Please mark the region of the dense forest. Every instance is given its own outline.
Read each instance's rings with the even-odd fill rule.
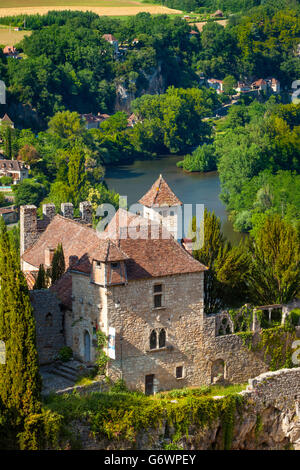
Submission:
[[[300,77],[300,59],[298,53],[300,38],[299,2],[282,1],[275,4],[266,2],[242,2],[237,14],[229,15],[226,28],[216,21],[209,21],[198,34],[190,34],[195,26],[179,17],[142,13],[125,19],[102,17],[90,12],[50,12],[46,15],[26,15],[26,27],[34,31],[17,46],[23,54],[21,61],[0,56],[0,72],[8,86],[8,111],[16,124],[16,129],[0,128],[7,158],[20,158],[31,165],[31,177],[15,188],[16,205],[27,203],[38,204],[52,199],[58,207],[61,201],[70,200],[77,206],[79,199],[91,198],[94,204],[109,201],[117,205],[118,195],[108,191],[103,180],[106,166],[129,162],[142,156],[150,158],[154,154],[190,152],[179,165],[187,171],[219,171],[222,189],[221,197],[230,213],[237,231],[257,230],[266,214],[278,213],[297,226],[299,219],[299,147],[299,105],[287,104],[292,82]],[[225,119],[215,119],[216,109],[231,101],[232,89],[237,80],[253,80],[268,76],[280,79],[281,93],[271,97],[260,94],[258,101],[252,97],[241,97],[238,104],[231,107]],[[98,129],[87,130],[79,115],[88,112],[112,114]],[[225,92],[220,94],[202,84],[202,75],[223,80]],[[117,111],[116,103],[119,90],[131,97],[126,112]],[[201,8],[223,8],[231,2],[202,2]],[[103,38],[103,34],[113,34],[118,40],[119,52]],[[0,20],[6,24],[23,25],[24,15]],[[132,127],[128,127],[128,112],[134,112],[138,122]],[[154,76],[159,83],[158,89],[149,87]]]
[[[13,119],[22,126],[46,129],[48,120],[57,112],[68,109],[79,113],[98,112],[112,113],[115,109],[117,93],[125,92],[135,99],[146,93],[162,93],[170,86],[185,88],[199,87],[199,75],[221,79],[232,74],[235,80],[247,78],[251,79],[272,76],[280,80],[282,86],[290,88],[292,81],[298,78],[300,71],[299,61],[296,52],[300,34],[300,21],[298,4],[281,9],[268,3],[252,9],[244,15],[233,15],[225,28],[216,21],[207,23],[200,34],[190,34],[194,26],[178,17],[174,18],[166,15],[152,16],[146,13],[124,19],[100,17],[90,12],[51,12],[46,15],[32,15],[26,17],[26,27],[34,32],[17,46],[27,60],[12,60],[0,55],[0,73],[8,85],[8,101]],[[118,39],[120,55],[116,56],[113,46],[103,39],[103,34],[112,34]],[[24,19],[23,15],[19,17],[0,19],[8,24],[23,25]],[[161,85],[152,90],[150,85],[153,75]],[[19,104],[29,107],[34,113],[21,112]]]

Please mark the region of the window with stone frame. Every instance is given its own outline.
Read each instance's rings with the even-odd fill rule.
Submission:
[[[156,349],[157,347],[157,332],[154,330],[152,330],[150,336],[150,349]]]
[[[160,349],[166,347],[166,333],[165,329],[161,328],[163,329],[155,329],[151,331],[149,340],[150,350],[156,349]]]
[[[158,343],[158,347],[161,348],[165,347],[166,345],[166,333],[165,329],[161,329],[159,332]]]
[[[177,379],[183,378],[183,366],[177,366],[176,369],[175,374]]]
[[[162,300],[163,288],[162,284],[158,284],[154,285],[153,293],[154,297],[154,308],[158,308],[162,307]]]

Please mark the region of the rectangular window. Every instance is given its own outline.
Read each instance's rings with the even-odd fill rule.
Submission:
[[[176,378],[183,378],[183,366],[179,366],[177,367],[176,368]]]
[[[157,308],[161,307],[162,305],[162,296],[160,293],[159,295],[155,295],[154,298],[154,307]]]
[[[154,285],[154,308],[157,308],[162,307],[162,285],[160,284],[156,284],[158,285]]]
[[[115,262],[111,263],[112,270],[113,269],[118,269],[119,267],[119,263]]]

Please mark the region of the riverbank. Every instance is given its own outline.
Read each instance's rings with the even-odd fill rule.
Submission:
[[[176,166],[177,161],[182,160],[182,156],[174,155],[165,155],[149,160],[137,160],[131,164],[107,168],[105,179],[109,189],[113,189],[123,196],[127,196],[129,206],[137,202],[149,189],[161,173],[179,199],[185,204],[203,204],[209,211],[213,211],[222,220],[222,228],[226,237],[234,244],[238,243],[243,235],[234,231],[225,207],[219,198],[220,191],[221,191],[219,178],[217,172],[201,173],[190,173],[184,172]]]

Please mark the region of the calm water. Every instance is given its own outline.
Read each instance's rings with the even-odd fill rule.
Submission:
[[[108,185],[109,189],[113,189],[121,195],[127,195],[129,206],[139,200],[148,190],[161,173],[174,192],[183,203],[190,204],[204,204],[210,211],[214,211],[217,216],[221,218],[224,233],[228,239],[234,243],[239,242],[241,235],[233,231],[232,223],[228,220],[225,208],[219,198],[220,188],[220,184],[218,176],[216,172],[205,174],[194,173],[190,174],[185,173],[180,169],[175,164],[183,158],[179,156],[165,156],[153,160],[135,161],[134,164],[108,168],[105,179]]]

